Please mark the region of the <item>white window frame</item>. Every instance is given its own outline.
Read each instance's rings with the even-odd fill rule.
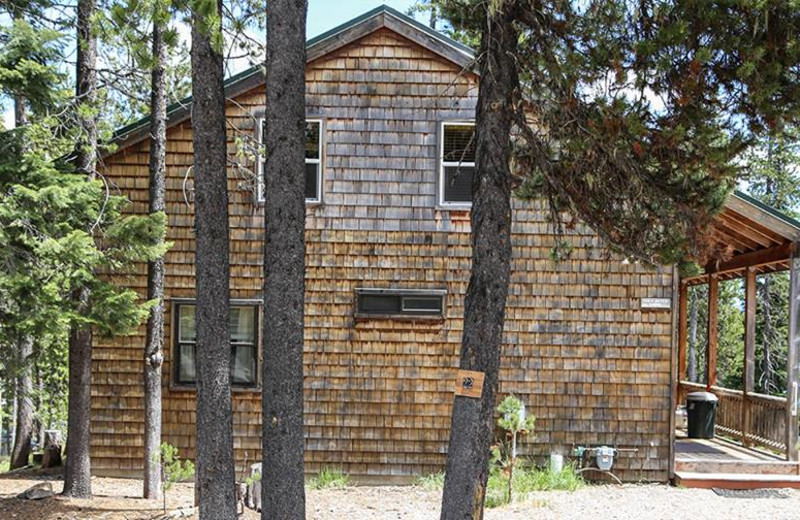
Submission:
[[[444,161],[444,148],[445,128],[448,126],[470,126],[475,127],[475,120],[462,120],[460,121],[444,121],[440,123],[439,140],[439,155],[438,159],[439,165],[437,204],[441,207],[448,208],[457,208],[468,209],[472,207],[472,202],[454,201],[445,201],[446,167],[477,167],[475,162]]]
[[[325,128],[323,119],[315,118],[307,118],[304,123],[315,123],[319,124],[318,143],[319,157],[316,159],[310,159],[306,158],[304,164],[317,164],[317,188],[316,198],[305,198],[306,204],[317,204],[322,202],[323,171],[324,143],[323,137]],[[256,194],[257,201],[260,203],[265,203],[264,184],[264,158],[260,152],[264,144],[263,126],[265,118],[261,117],[256,120],[256,134],[259,151],[257,155],[256,175],[257,179]]]

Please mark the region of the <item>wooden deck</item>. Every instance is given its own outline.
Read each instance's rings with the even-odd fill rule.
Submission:
[[[789,462],[767,452],[745,448],[721,439],[687,439],[684,432],[676,432],[675,449],[675,482],[685,487],[740,489],[771,488],[793,488],[800,489],[800,465],[796,462]]]

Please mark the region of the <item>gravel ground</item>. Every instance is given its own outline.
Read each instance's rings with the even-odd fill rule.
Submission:
[[[712,490],[684,489],[652,484],[640,485],[590,486],[575,492],[536,492],[524,500],[507,507],[487,510],[485,520],[572,519],[603,520],[607,519],[634,520],[684,519],[705,520],[763,519],[768,520],[800,519],[800,490],[780,490],[786,498],[727,498],[718,496]],[[141,483],[135,480],[113,479],[93,479],[94,500],[69,500],[58,497],[37,501],[18,500],[14,495],[43,480],[30,478],[2,476],[0,480],[0,520],[154,520],[162,517],[160,502],[147,501],[134,497],[141,492]],[[413,487],[355,487],[339,490],[309,491],[307,497],[307,518],[317,520],[422,520],[437,519],[440,493]],[[168,493],[170,511],[191,506],[193,493],[192,484],[179,484]],[[258,520],[258,514],[248,510],[242,518],[246,520]],[[62,481],[53,478],[52,482],[55,492],[61,491]]]

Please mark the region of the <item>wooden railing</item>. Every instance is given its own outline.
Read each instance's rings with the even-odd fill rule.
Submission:
[[[715,432],[738,440],[745,446],[757,446],[786,454],[786,398],[753,393],[746,395],[741,391],[712,386],[711,391],[719,398],[719,405],[716,412]],[[682,381],[679,385],[678,404],[684,404],[688,393],[707,390],[705,385]]]

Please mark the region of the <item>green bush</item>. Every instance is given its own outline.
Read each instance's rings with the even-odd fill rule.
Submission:
[[[351,478],[340,469],[326,467],[321,470],[317,477],[311,478],[308,482],[308,487],[313,490],[330,489],[342,489],[352,485]]]
[[[178,448],[168,443],[162,443],[158,453],[153,454],[153,459],[161,466],[163,508],[165,515],[167,510],[166,492],[177,482],[188,479],[194,476],[195,470],[194,464],[190,460],[182,461],[179,455]]]
[[[535,491],[548,491],[559,490],[574,491],[583,487],[585,483],[581,475],[576,472],[574,465],[566,464],[561,472],[555,473],[548,468],[537,468],[529,465],[525,466],[519,465],[513,475],[513,487],[516,495],[526,495]],[[500,467],[494,466],[491,471],[486,492],[486,508],[498,507],[507,503],[507,490],[508,484],[506,475]]]
[[[445,476],[444,472],[439,472],[426,475],[416,478],[415,485],[422,488],[427,491],[440,491],[443,489]]]

